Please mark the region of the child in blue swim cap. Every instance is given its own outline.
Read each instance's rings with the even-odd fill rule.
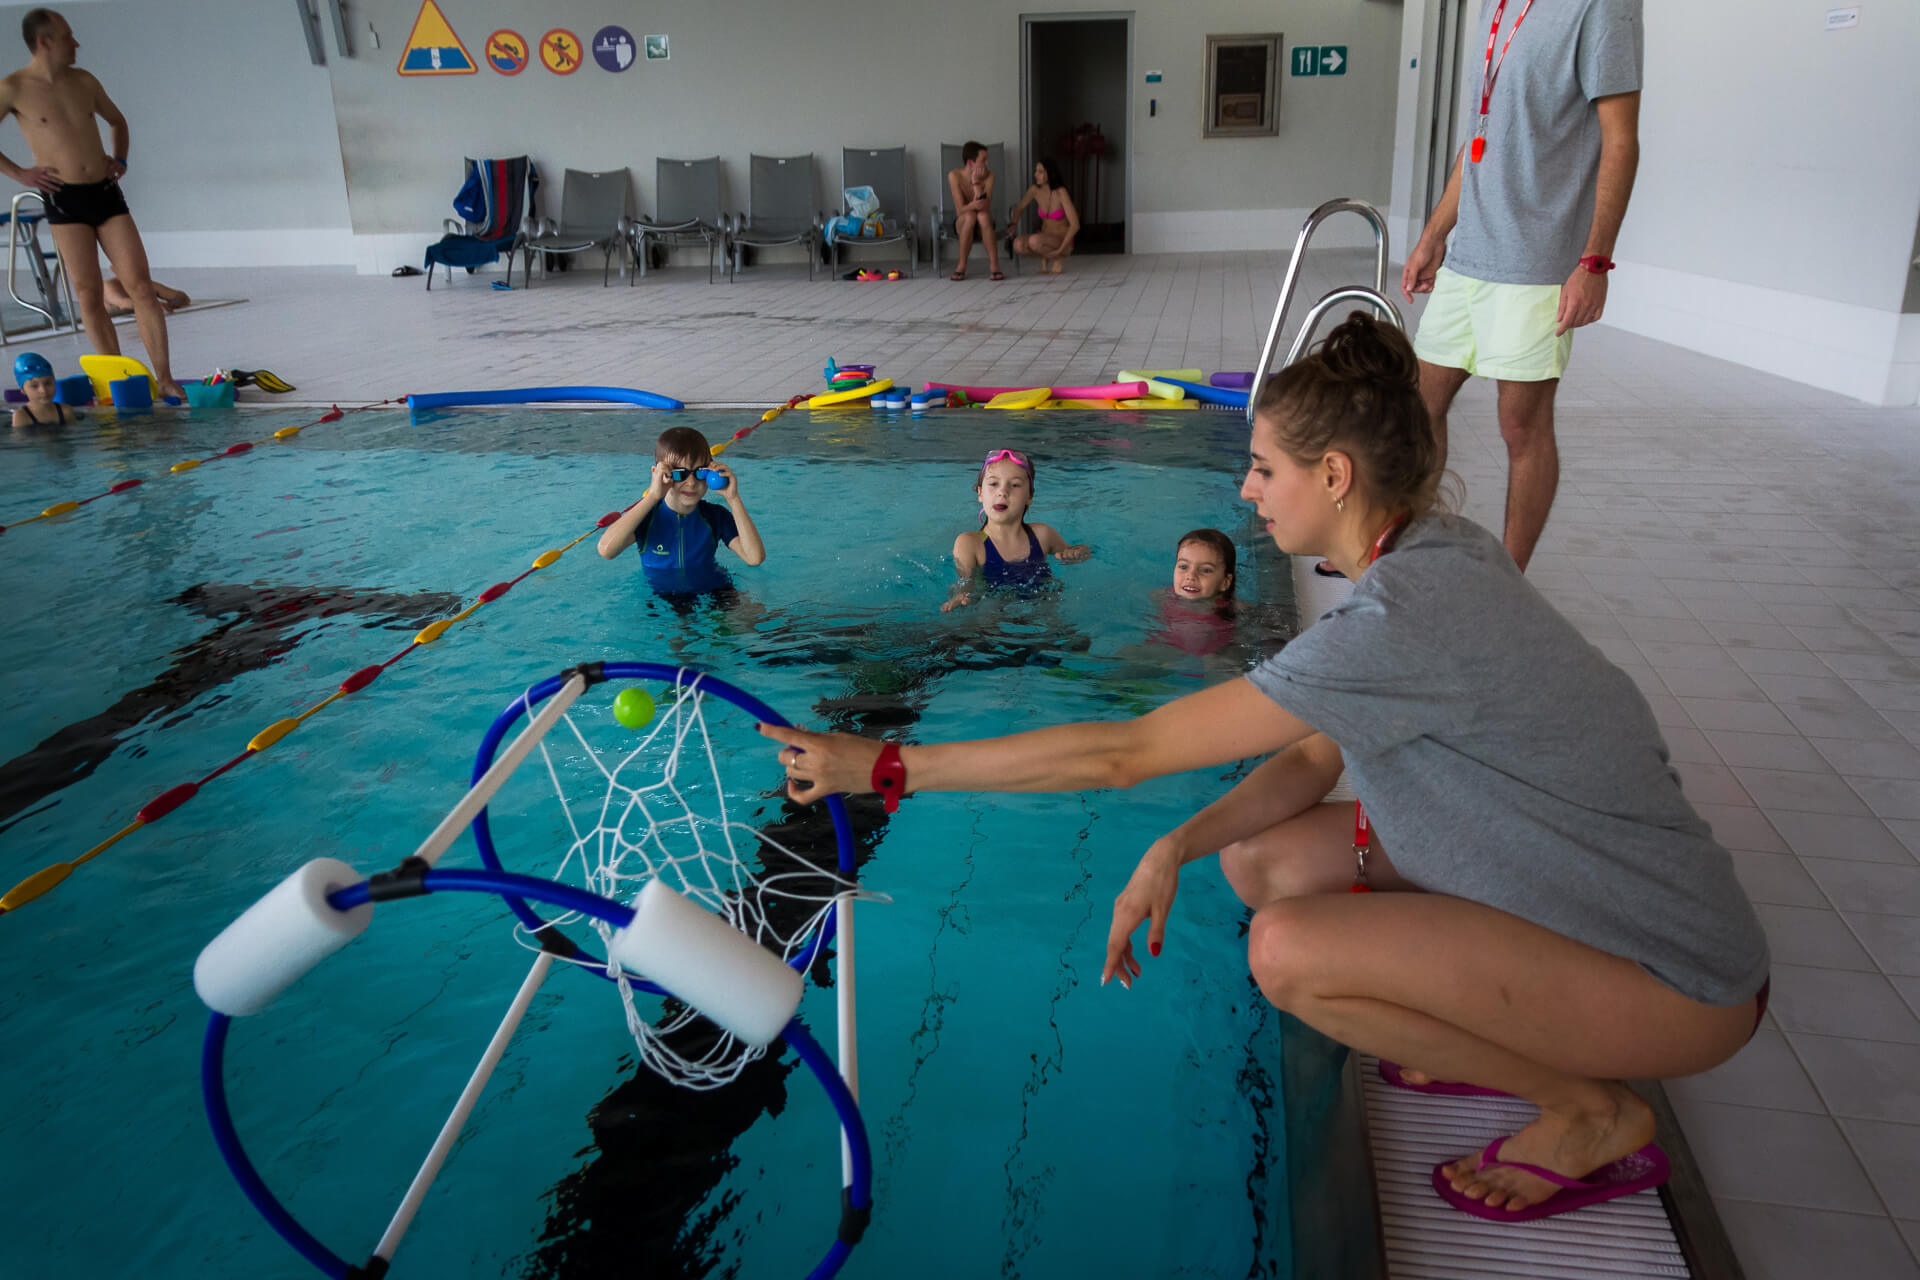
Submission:
[[[52,366],[43,355],[27,351],[16,358],[14,369],[17,384],[27,395],[27,404],[15,408],[10,422],[13,427],[64,425],[74,420],[75,413],[66,406],[53,401],[56,383]]]

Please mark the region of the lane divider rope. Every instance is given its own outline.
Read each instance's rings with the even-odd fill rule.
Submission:
[[[195,797],[200,790],[243,762],[279,742],[325,707],[370,685],[387,670],[418,648],[435,643],[452,627],[503,596],[524,579],[558,561],[570,549],[616,522],[631,507],[602,516],[593,526],[562,546],[541,553],[517,576],[488,586],[466,609],[423,627],[401,650],[385,660],[351,673],[331,694],[296,715],[273,722],[253,736],[245,750],[196,781],[180,783],[160,793],[137,811],[132,821],[73,860],[54,863],[26,878],[0,897],[0,915],[4,915],[50,891],[78,869],[138,829],[153,824]],[[806,401],[804,394],[765,412],[758,422],[740,430],[712,450],[715,456],[788,410]],[[336,420],[343,413],[337,407],[319,422]],[[231,449],[215,458],[245,449]]]
[[[209,457],[188,459],[172,465],[168,470],[168,474],[178,474],[196,469],[207,463],[247,453],[257,446],[291,439],[310,427],[339,420],[349,413],[355,413],[406,401],[404,396],[343,409],[336,404],[325,414],[313,421],[281,428],[264,439],[256,441],[240,441]],[[59,502],[47,507],[37,514],[6,524],[0,524],[0,533],[45,519],[67,514],[108,496],[129,491],[155,477],[142,477],[123,480],[98,493],[84,499]]]

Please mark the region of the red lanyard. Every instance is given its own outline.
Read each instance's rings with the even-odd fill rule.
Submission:
[[[1499,0],[1495,10],[1484,61],[1482,90],[1478,126],[1470,148],[1471,161],[1478,164],[1485,153],[1485,137],[1491,97],[1500,71],[1514,38],[1531,8],[1532,0],[1526,0],[1504,45],[1501,49],[1498,64],[1494,59],[1494,49],[1507,0]]]
[[[1366,856],[1370,846],[1370,825],[1361,802],[1356,799],[1355,806],[1353,849],[1356,859],[1356,874],[1349,891],[1353,893],[1373,892],[1368,880]],[[1404,515],[1390,523],[1376,539],[1367,563],[1371,564],[1392,549],[1399,535],[1410,521]]]

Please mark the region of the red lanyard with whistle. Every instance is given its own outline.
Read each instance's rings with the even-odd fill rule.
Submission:
[[[1368,880],[1366,860],[1370,844],[1370,826],[1361,801],[1355,800],[1353,849],[1356,859],[1356,874],[1349,891],[1353,893],[1373,892]],[[1389,524],[1376,539],[1367,562],[1369,566],[1381,556],[1392,550],[1398,537],[1410,521],[1408,516],[1401,516]]]
[[[1498,63],[1494,59],[1494,50],[1507,1],[1500,0],[1495,9],[1484,61],[1482,87],[1477,128],[1470,147],[1470,162],[1477,163],[1482,160],[1486,147],[1486,134],[1491,98],[1500,71],[1514,38],[1530,10],[1533,0],[1526,0],[1501,50]]]

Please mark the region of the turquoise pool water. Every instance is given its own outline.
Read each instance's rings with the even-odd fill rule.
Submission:
[[[194,955],[228,920],[303,861],[326,854],[371,873],[407,854],[462,793],[481,732],[515,691],[574,662],[624,658],[712,668],[798,722],[940,740],[1140,711],[1237,670],[1290,612],[1235,494],[1245,439],[1233,414],[991,415],[950,412],[924,418],[786,414],[728,454],[770,552],[765,567],[735,570],[741,603],[680,615],[649,595],[631,555],[609,564],[586,542],[17,912],[0,919],[0,1134],[10,1267],[28,1275],[295,1276],[305,1267],[254,1214],[220,1164],[199,1105],[197,1063],[206,1016],[190,985]],[[1311,1038],[1283,1033],[1245,975],[1239,905],[1210,867],[1188,875],[1165,953],[1131,993],[1096,985],[1112,898],[1149,840],[1224,790],[1233,774],[1178,776],[1114,795],[914,797],[890,820],[860,816],[864,883],[894,900],[859,912],[861,1099],[876,1158],[875,1220],[844,1275],[1290,1275],[1306,1147],[1324,1142],[1339,1063]],[[725,438],[757,414],[361,414],[178,476],[165,468],[314,415],[257,413],[135,420],[9,440],[0,454],[0,520],[144,475],[149,484],[0,536],[0,590],[14,604],[0,637],[0,889],[105,839],[162,790],[213,771],[250,740],[640,494],[654,435],[671,420]],[[800,1275],[825,1248],[838,1215],[839,1153],[827,1101],[788,1054],[713,1095],[671,1090],[640,1068],[607,984],[562,971],[546,985],[395,1262],[398,1275]],[[267,1180],[324,1242],[355,1261],[373,1245],[527,966],[497,901],[450,894],[379,909],[371,931],[233,1034],[228,1075],[239,1129]],[[941,615],[954,533],[977,523],[970,482],[988,447],[1029,448],[1039,461],[1034,517],[1095,548],[1049,595]],[[1253,611],[1242,649],[1201,659],[1153,641],[1176,536],[1202,524],[1234,534]],[[783,820],[772,755],[739,725],[720,745],[740,816],[758,826]],[[534,871],[558,864],[557,810],[512,830]],[[830,1045],[832,992],[810,991],[802,1012]],[[535,813],[531,791],[502,795],[505,811]],[[1313,1229],[1366,1239],[1363,1219]],[[464,837],[442,866],[478,862]]]

